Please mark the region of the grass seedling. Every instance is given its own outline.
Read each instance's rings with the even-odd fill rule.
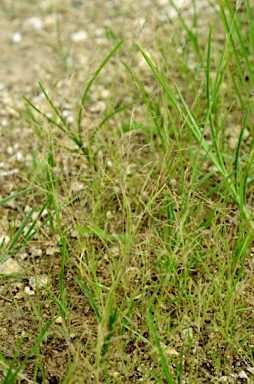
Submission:
[[[15,353],[12,360],[11,364],[7,365],[7,364],[3,355],[1,353],[0,358],[1,359],[0,364],[3,363],[4,367],[8,366],[8,369],[6,370],[5,377],[3,384],[13,384],[19,377],[22,379],[26,379],[25,376],[21,372],[23,368],[29,359],[38,352],[38,349],[44,338],[48,330],[52,325],[54,323],[55,319],[54,319],[49,322],[45,324],[38,338],[37,338],[33,348],[31,350],[22,361],[16,369],[14,367],[19,359],[20,350],[22,345],[22,339],[20,339],[20,340]]]

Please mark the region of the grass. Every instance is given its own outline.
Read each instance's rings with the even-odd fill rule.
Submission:
[[[37,242],[51,241],[57,248],[49,262],[42,258],[39,271],[50,276],[50,283],[43,283],[43,294],[40,287],[37,267],[31,272],[36,279],[35,296],[23,297],[30,309],[29,315],[36,331],[24,332],[12,357],[6,357],[6,349],[1,348],[0,365],[4,383],[39,382],[46,383],[50,374],[58,383],[113,383],[124,382],[195,383],[217,382],[222,376],[239,375],[243,370],[251,382],[254,377],[253,334],[253,278],[252,270],[253,244],[253,180],[254,169],[253,108],[252,91],[254,87],[253,68],[253,44],[254,40],[253,9],[247,0],[246,9],[240,14],[241,2],[234,8],[229,0],[219,2],[219,10],[214,9],[221,21],[225,38],[218,49],[215,30],[211,25],[206,41],[201,44],[196,23],[200,15],[195,12],[194,25],[191,29],[179,13],[180,29],[184,29],[191,44],[182,48],[182,57],[176,52],[181,42],[172,38],[170,58],[167,45],[160,36],[155,38],[155,47],[149,56],[141,46],[134,47],[140,51],[149,68],[149,79],[132,69],[130,59],[123,54],[124,40],[117,43],[87,83],[77,113],[76,128],[67,123],[62,113],[40,82],[39,86],[53,113],[52,118],[25,97],[27,115],[46,151],[40,164],[35,152],[33,158],[34,173],[29,187],[1,200],[0,206],[12,199],[21,199],[29,193],[39,205],[38,217],[33,220],[34,207],[25,217],[7,245],[3,243],[1,263],[20,252],[36,236]],[[108,111],[88,134],[82,120],[92,87],[102,81],[101,72],[106,70],[112,59],[121,64],[121,76],[132,101],[115,108],[110,104]],[[227,127],[241,123],[234,146],[228,144],[234,130],[228,136]],[[67,178],[62,171],[62,154],[72,167]],[[58,340],[64,340],[66,354],[56,353]],[[8,288],[14,277],[2,275],[1,279]],[[80,192],[70,193],[74,182],[82,183]],[[77,147],[70,147],[61,142],[67,136]],[[170,66],[179,72],[175,77],[167,71]],[[62,368],[54,366],[52,352]]]

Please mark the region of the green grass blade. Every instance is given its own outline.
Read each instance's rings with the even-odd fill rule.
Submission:
[[[47,331],[55,321],[55,317],[54,319],[45,324],[43,328],[32,349],[28,353],[22,361],[19,366],[16,370],[10,377],[8,383],[8,384],[12,384],[17,377],[20,372],[25,365],[28,360],[36,353],[40,345],[44,338]]]
[[[49,117],[41,111],[32,103],[24,96],[23,97],[23,98],[35,111],[46,119],[47,122],[51,124],[58,128],[63,132],[66,134],[68,134],[73,141],[77,146],[83,150],[83,143],[81,137],[79,140],[76,136],[66,125],[64,127]]]
[[[247,121],[250,107],[250,101],[249,101],[247,106],[246,107],[244,117],[241,128],[240,134],[239,136],[237,145],[236,150],[234,164],[235,176],[235,180],[236,188],[237,190],[237,174],[239,165],[240,149],[243,137],[243,136]]]
[[[98,127],[102,127],[105,122],[107,122],[110,118],[119,113],[137,104],[137,102],[133,102],[129,104],[121,107],[108,115],[102,120]]]
[[[66,121],[63,117],[61,113],[59,111],[54,105],[52,100],[49,97],[42,84],[39,81],[39,86],[46,99],[51,107],[62,123],[65,126],[66,130],[66,131],[70,132],[70,129]]]
[[[0,206],[13,199],[19,197],[24,194],[30,192],[37,187],[30,187],[28,188],[23,190],[8,196],[7,197],[0,200]]]
[[[136,86],[138,87],[139,91],[142,96],[143,100],[147,107],[151,117],[151,119],[154,124],[156,132],[160,139],[162,147],[163,153],[166,153],[167,149],[166,142],[163,134],[158,122],[158,118],[160,115],[160,111],[151,103],[152,97],[149,93],[145,88],[143,84],[139,81],[135,74],[127,64],[123,61],[121,61],[125,68],[129,73],[135,82]]]
[[[172,93],[170,89],[167,85],[165,81],[162,76],[155,67],[154,65],[148,56],[142,49],[139,45],[138,47],[146,61],[155,75],[157,79],[163,88],[166,94],[169,98],[173,105],[180,114],[181,112],[181,111],[180,107]]]
[[[103,68],[104,68],[107,63],[114,55],[124,42],[124,40],[121,40],[110,53],[105,59],[96,71],[86,87],[81,100],[81,105],[79,109],[78,118],[78,130],[79,138],[81,138],[81,124],[83,109],[84,104],[87,97],[87,95],[93,83]]]
[[[91,143],[92,143],[99,130],[110,118],[119,113],[125,110],[130,108],[132,106],[137,104],[137,102],[133,102],[129,104],[122,107],[121,107],[115,111],[114,111],[106,116],[100,123],[96,129],[94,131],[91,136]]]
[[[163,384],[163,382],[153,371],[149,370],[145,370],[146,373],[154,379],[156,383],[161,384]]]
[[[239,206],[240,202],[240,198],[230,177],[226,169],[218,146],[216,146],[216,152],[217,156],[211,152],[211,148],[203,138],[203,135],[184,99],[178,86],[174,84],[177,94],[185,110],[185,114],[181,109],[179,104],[163,78],[157,70],[150,59],[143,50],[139,47],[140,50],[145,59],[169,98],[173,105],[176,109],[192,132],[197,141],[202,144],[202,146],[205,151],[205,153],[216,167],[218,171],[223,178],[232,194],[233,199]],[[245,206],[243,208],[244,215],[247,220],[254,229],[254,223],[249,212]]]
[[[101,316],[93,298],[90,292],[83,282],[81,280],[74,276],[74,278],[79,285],[80,287],[84,292],[89,300],[92,307],[94,311],[97,318],[99,324],[101,321]]]
[[[250,52],[254,52],[254,32],[253,21],[253,17],[250,4],[250,0],[246,0],[246,6],[247,14],[248,24],[249,38],[250,48]]]
[[[166,379],[168,384],[173,384],[173,380],[168,368],[167,362],[160,344],[160,341],[155,327],[153,318],[151,313],[149,309],[147,313],[148,325],[150,330],[153,336],[159,355],[162,366],[164,373]]]
[[[169,0],[172,6],[176,12],[179,19],[181,23],[184,30],[185,30],[188,37],[188,41],[190,41],[191,42],[198,57],[198,60],[201,64],[202,66],[203,60],[202,55],[201,55],[197,37],[192,31],[192,30],[194,26],[192,24],[192,28],[189,28],[186,23],[184,19],[181,14],[181,10],[176,6],[173,0]]]
[[[31,217],[34,211],[34,208],[32,208],[21,225],[13,239],[12,243],[11,244],[8,249],[8,251],[11,251],[13,247],[14,247],[22,233],[30,220]]]

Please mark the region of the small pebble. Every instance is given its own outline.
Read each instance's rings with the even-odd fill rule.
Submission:
[[[33,28],[34,30],[38,30],[42,29],[43,25],[43,24],[42,20],[38,17],[31,17],[27,19],[26,19],[23,24],[24,28]]]
[[[106,109],[106,103],[103,101],[99,101],[93,105],[90,110],[93,113],[104,112]]]
[[[18,161],[22,161],[23,159],[24,158],[22,153],[21,152],[17,152],[16,155],[17,162]]]
[[[14,33],[12,38],[12,42],[16,44],[20,43],[22,38],[21,39],[21,34],[17,32],[15,33]]]
[[[24,288],[24,292],[25,294],[30,296],[35,295],[35,293],[32,289],[31,290],[29,286],[27,286]]]
[[[9,274],[20,273],[22,270],[20,265],[15,259],[11,258],[10,257],[7,261],[2,264],[0,264],[0,274],[5,274],[5,275]]]
[[[77,31],[79,32],[72,33],[71,36],[71,40],[76,43],[81,42],[86,40],[88,36],[86,32],[84,31]]]
[[[246,373],[245,374],[245,370],[244,372],[243,370],[239,372],[238,377],[242,379],[248,379],[248,377]]]
[[[56,324],[62,324],[63,322],[63,320],[61,316],[58,316],[55,321]]]

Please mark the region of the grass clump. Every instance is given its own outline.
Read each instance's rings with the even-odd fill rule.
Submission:
[[[22,337],[12,359],[6,358],[4,349],[0,356],[0,367],[5,383],[18,382],[26,376],[32,382],[48,382],[50,377],[62,383],[100,382],[111,383],[123,382],[192,383],[218,382],[223,377],[246,375],[251,380],[253,373],[253,289],[252,263],[253,249],[253,102],[251,93],[254,83],[252,71],[253,37],[252,9],[249,0],[241,16],[239,12],[243,5],[238,1],[234,9],[229,0],[219,1],[219,9],[211,7],[211,11],[220,21],[220,32],[225,38],[218,44],[216,30],[211,26],[205,36],[198,36],[200,15],[196,9],[192,28],[178,13],[180,25],[186,36],[185,46],[177,34],[172,37],[172,53],[169,60],[168,43],[157,33],[150,56],[141,46],[136,46],[147,64],[146,75],[133,69],[128,57],[122,58],[123,40],[114,47],[88,82],[77,110],[76,129],[69,125],[41,83],[40,88],[55,116],[50,117],[26,98],[27,113],[45,150],[40,166],[36,154],[33,158],[33,186],[1,201],[1,205],[11,198],[19,198],[27,192],[37,194],[41,209],[35,221],[29,213],[13,238],[7,254],[13,256],[36,235],[38,242],[52,242],[56,248],[50,261],[43,260],[29,273],[35,275],[41,270],[50,276],[50,282],[40,291],[38,283],[34,299],[26,298],[36,331],[25,336],[36,341],[25,346]],[[128,83],[129,102],[109,108],[110,112],[94,123],[86,115],[85,123],[93,125],[89,131],[83,120],[95,80],[102,81],[100,76],[118,52],[122,83]],[[54,351],[57,360],[64,368],[59,369],[54,361],[46,362],[49,351]],[[44,327],[38,319],[43,311],[47,321]],[[75,147],[62,144],[66,137]],[[29,231],[22,235],[28,222],[32,222]],[[27,351],[26,359],[22,359],[23,349]]]

